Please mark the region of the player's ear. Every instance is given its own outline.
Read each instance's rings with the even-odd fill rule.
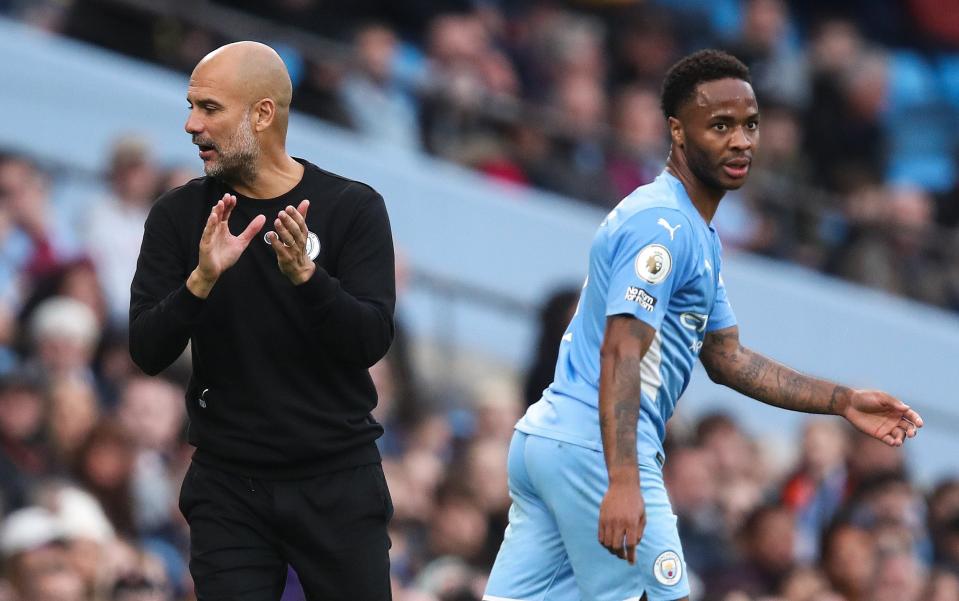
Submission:
[[[254,104],[252,114],[253,112],[254,120],[253,126],[256,131],[262,131],[268,128],[273,121],[276,115],[276,104],[271,98],[264,98]]]
[[[684,134],[681,122],[675,117],[668,117],[668,125],[672,142],[676,147],[683,147],[684,143]]]

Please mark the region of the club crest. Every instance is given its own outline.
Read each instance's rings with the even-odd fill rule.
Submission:
[[[305,251],[311,260],[315,260],[319,255],[321,248],[321,243],[317,235],[313,232],[308,232]],[[269,246],[272,242],[270,241],[272,230],[271,230],[264,233],[262,240]]]
[[[671,586],[676,584],[681,580],[683,568],[682,562],[677,553],[670,551],[666,551],[658,556],[655,561],[653,569],[654,575],[657,581],[664,585]]]

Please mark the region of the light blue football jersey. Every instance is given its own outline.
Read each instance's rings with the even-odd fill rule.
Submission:
[[[637,449],[640,461],[647,461],[662,453],[666,424],[687,384],[707,332],[733,326],[736,322],[721,276],[721,246],[717,232],[702,219],[680,181],[665,170],[652,182],[635,190],[613,209],[599,227],[591,247],[588,273],[576,312],[563,337],[553,382],[544,392],[542,399],[530,407],[517,425],[517,430],[602,451],[599,410],[600,351],[608,315],[629,314],[651,325],[657,333],[641,364],[641,412],[638,423]]]

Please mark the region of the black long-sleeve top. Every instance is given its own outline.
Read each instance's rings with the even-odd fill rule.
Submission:
[[[161,196],[149,214],[131,291],[130,352],[135,363],[151,376],[167,368],[191,342],[193,371],[186,397],[190,425],[189,442],[198,448],[193,459],[244,475],[267,478],[295,478],[380,461],[375,444],[383,429],[370,415],[378,399],[367,369],[386,354],[394,334],[395,277],[392,237],[384,200],[372,188],[323,170],[299,158],[305,169],[303,178],[290,192],[273,199],[244,198],[215,177],[198,178]],[[200,238],[211,209],[227,191],[238,198],[229,220],[230,231],[238,235],[258,213],[267,216],[266,223],[236,264],[223,273],[206,299],[197,298],[186,287],[186,280],[198,263]],[[280,209],[310,199],[306,220],[314,244],[319,244],[315,273],[309,281],[295,287],[279,270],[274,251],[265,239]]]

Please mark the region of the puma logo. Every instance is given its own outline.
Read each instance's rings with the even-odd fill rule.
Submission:
[[[674,236],[676,231],[680,228],[682,224],[679,224],[675,226],[671,226],[664,218],[658,218],[657,224],[665,228],[669,232],[671,241],[674,240]]]

